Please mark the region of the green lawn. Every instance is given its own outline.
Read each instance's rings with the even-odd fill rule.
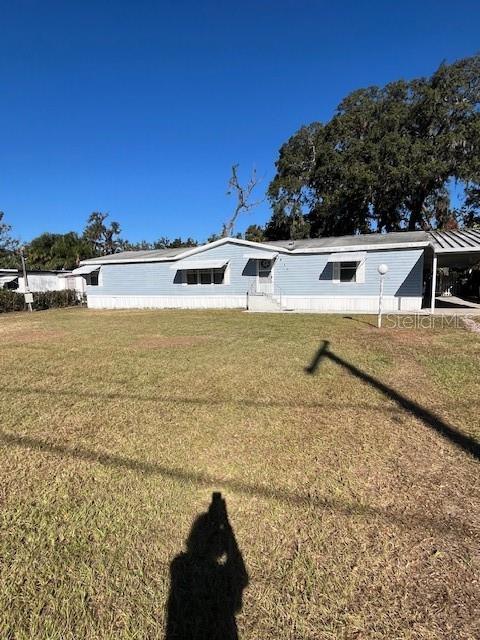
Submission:
[[[194,622],[199,630],[222,619],[226,626],[217,636],[231,640],[234,615],[241,640],[292,639],[472,639],[480,637],[480,520],[478,442],[480,438],[480,336],[460,329],[376,329],[368,317],[185,311],[98,312],[74,309],[0,316],[0,639],[163,639],[170,611],[169,639],[186,637],[182,624]],[[220,510],[195,522],[218,490],[225,497],[231,532]],[[330,343],[316,359],[325,339]]]

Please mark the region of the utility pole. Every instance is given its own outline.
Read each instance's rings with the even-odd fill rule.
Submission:
[[[30,292],[28,284],[28,280],[25,261],[24,250],[23,245],[20,249],[20,255],[22,264],[22,268],[24,281],[24,293],[25,301],[28,307],[30,313],[33,311],[32,306],[32,296]]]

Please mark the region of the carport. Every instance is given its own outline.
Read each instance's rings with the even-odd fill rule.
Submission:
[[[452,269],[468,269],[480,264],[480,231],[470,229],[466,230],[438,231],[429,232],[433,254],[432,263],[431,298],[430,310],[433,314],[439,302],[446,303],[450,309],[469,309],[480,312],[480,298],[476,303],[469,300],[464,300],[455,295],[455,282],[451,275]]]

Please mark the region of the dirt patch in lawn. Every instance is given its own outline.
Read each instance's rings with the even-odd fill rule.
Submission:
[[[140,349],[153,349],[189,347],[202,344],[209,340],[209,336],[153,336],[142,338],[136,341],[133,346]]]

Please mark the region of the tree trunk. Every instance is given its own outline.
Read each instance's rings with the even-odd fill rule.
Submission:
[[[422,194],[414,199],[411,206],[410,210],[410,214],[408,226],[408,230],[413,231],[417,230],[417,224],[419,227],[422,221],[422,216],[423,208],[425,200],[425,196]]]

